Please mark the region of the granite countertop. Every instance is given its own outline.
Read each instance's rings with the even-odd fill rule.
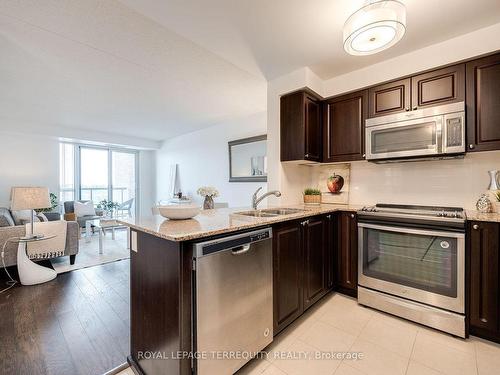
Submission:
[[[298,213],[273,217],[254,217],[239,215],[235,212],[249,211],[249,208],[226,208],[207,210],[202,210],[198,215],[191,219],[185,220],[170,220],[157,215],[144,217],[121,219],[117,221],[136,230],[145,232],[164,239],[172,241],[184,241],[203,238],[221,234],[273,224],[286,221],[339,211],[357,211],[363,206],[324,204],[316,206],[294,205],[290,205],[278,207],[267,207],[270,208],[297,208],[305,210]]]
[[[479,221],[496,222],[500,222],[500,213],[484,213],[474,210],[466,210],[466,216],[467,220]]]

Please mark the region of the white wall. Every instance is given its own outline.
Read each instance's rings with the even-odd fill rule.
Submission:
[[[59,154],[58,141],[50,138],[38,136],[13,134],[0,132],[0,207],[10,207],[10,191],[12,186],[45,186],[49,187],[50,191],[57,193],[59,188]]]
[[[156,151],[146,150],[139,151],[139,209],[138,214],[141,216],[147,216],[151,215],[151,209],[155,203],[156,193]]]
[[[58,194],[59,188],[59,140],[55,137],[20,133],[0,132],[0,207],[10,207],[10,190],[12,186],[48,186],[51,192]],[[151,215],[151,208],[154,203],[156,194],[156,184],[155,151],[142,149],[139,153],[139,198],[140,215]]]
[[[166,200],[171,198],[168,194],[170,184],[169,177],[171,164],[178,164],[180,188],[184,194],[192,197],[194,201],[201,204],[202,198],[196,195],[196,190],[201,186],[214,186],[220,191],[220,196],[214,201],[219,202],[226,202],[232,207],[250,206],[251,195],[259,186],[266,190],[266,183],[228,182],[229,174],[228,141],[265,134],[266,130],[266,113],[262,112],[248,117],[227,122],[198,131],[179,136],[164,142],[162,147],[157,153],[157,200]]]
[[[283,204],[298,203],[302,201],[301,190],[315,181],[315,171],[313,167],[280,163],[279,142],[280,131],[279,112],[279,96],[306,86],[326,97],[354,90],[409,74],[494,51],[500,50],[500,39],[491,36],[500,34],[500,22],[498,24],[434,45],[355,71],[322,82],[307,68],[298,70],[268,83],[268,123],[269,145],[268,160],[269,168],[273,173],[269,180],[269,189],[279,189],[282,193],[282,198],[274,202]],[[412,163],[375,165],[364,161],[352,163],[351,170],[351,185],[350,204],[370,204],[380,202],[456,205],[472,208],[479,195],[488,187],[488,169],[500,169],[500,152],[495,152],[476,154],[468,154],[464,160],[430,161]]]

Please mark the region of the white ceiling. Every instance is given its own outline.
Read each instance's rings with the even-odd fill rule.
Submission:
[[[408,31],[403,40],[390,50],[368,57],[347,56],[342,49],[342,27],[346,18],[363,4],[362,0],[35,0],[0,0],[0,130],[27,122],[155,140],[160,140],[266,110],[266,81],[304,66],[309,66],[324,79],[344,73],[498,22],[500,18],[499,0],[405,0],[408,12]]]
[[[500,21],[500,0],[401,0],[407,6],[407,33],[401,42],[392,48],[376,55],[361,57],[348,56],[342,49],[342,27],[347,17],[364,4],[364,0],[173,0],[119,0],[129,6],[223,57],[229,61],[255,74],[271,79],[307,65],[324,79],[354,70],[496,23]]]
[[[4,0],[0,4],[0,131],[18,127],[25,122],[35,122],[41,125],[54,125],[156,140],[162,140],[231,119],[266,110],[266,81],[254,76],[116,1],[88,0],[71,1],[51,0],[26,1]]]

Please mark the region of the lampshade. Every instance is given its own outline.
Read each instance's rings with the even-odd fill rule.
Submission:
[[[344,48],[346,52],[352,55],[367,55],[376,53],[386,49],[397,43],[404,36],[406,29],[406,9],[404,4],[396,0],[373,0],[357,11],[349,17],[344,26],[343,33]]]
[[[49,189],[45,187],[12,187],[11,192],[11,210],[16,211],[20,210],[35,209],[47,208],[51,207],[51,204],[49,196]]]

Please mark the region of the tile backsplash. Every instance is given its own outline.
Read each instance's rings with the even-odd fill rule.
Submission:
[[[376,164],[364,161],[351,163],[351,175],[349,204],[368,205],[378,203],[390,203],[453,206],[475,209],[475,204],[480,195],[488,189],[490,179],[487,171],[494,169],[500,170],[500,150],[491,152],[469,153],[462,159],[440,160],[383,164]],[[296,166],[299,168],[310,168],[311,185],[316,179],[321,167]]]

